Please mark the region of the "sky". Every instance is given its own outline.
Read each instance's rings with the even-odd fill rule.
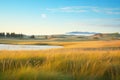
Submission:
[[[44,35],[45,34],[63,34],[67,32],[76,31],[81,31],[96,32],[111,33],[116,32],[120,32],[120,0],[0,0],[0,32],[12,32],[28,34]]]

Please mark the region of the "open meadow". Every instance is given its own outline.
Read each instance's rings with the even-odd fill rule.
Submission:
[[[0,0],[0,80],[120,80],[120,0]]]
[[[120,40],[113,40],[109,41],[93,41],[73,42],[49,42],[29,41],[14,41],[14,44],[35,44],[40,45],[40,44],[59,45],[64,46],[64,48],[53,49],[43,50],[28,50],[30,51],[25,50],[17,51],[1,50],[0,53],[0,80],[120,80]],[[4,40],[5,41],[1,41],[1,43],[6,43],[13,44],[13,42],[9,42]]]

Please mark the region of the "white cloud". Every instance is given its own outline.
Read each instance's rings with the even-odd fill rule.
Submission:
[[[43,18],[47,18],[47,15],[45,14],[41,14],[42,19]]]
[[[47,8],[46,10],[54,12],[67,12],[76,13],[80,13],[87,12],[89,10],[85,7],[89,7],[87,6],[70,6],[72,7],[67,7],[55,8],[51,8],[53,9]]]
[[[89,12],[98,13],[109,14],[120,15],[120,8],[105,8],[90,6],[69,6],[65,7],[58,8],[54,8],[50,9],[52,8],[47,8],[46,10],[54,12],[63,12],[76,13],[80,13]]]

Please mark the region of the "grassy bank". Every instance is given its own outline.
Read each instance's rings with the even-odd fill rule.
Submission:
[[[58,49],[54,50],[38,51],[0,51],[0,80],[120,80],[120,51],[83,51],[77,50],[73,48],[74,49]]]
[[[110,46],[114,47],[118,47],[119,45],[119,41],[92,41],[88,42],[73,42],[69,43],[65,42],[66,43],[51,42],[51,43],[56,45],[60,44],[64,46],[65,46],[65,48],[57,49],[44,50],[32,51],[10,51],[4,50],[0,51],[0,80],[120,80],[120,50],[96,50],[82,50],[81,48],[89,47],[90,48],[110,47]],[[22,42],[18,44],[21,44],[26,42]],[[35,42],[31,42],[32,43],[36,44],[35,43]],[[30,42],[28,42],[27,45],[28,43],[30,44]]]

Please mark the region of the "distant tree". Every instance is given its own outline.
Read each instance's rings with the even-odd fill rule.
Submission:
[[[19,34],[19,37],[22,38],[25,36],[23,34]]]
[[[10,37],[10,33],[7,32],[6,35],[6,37]]]
[[[3,31],[1,34],[0,32],[0,37],[5,37],[5,33]]]
[[[36,37],[33,35],[31,36],[29,37],[33,39]]]
[[[15,33],[11,33],[11,37],[15,37],[17,35]]]
[[[7,38],[23,38],[25,36],[22,34],[10,33],[7,32],[6,35]]]

